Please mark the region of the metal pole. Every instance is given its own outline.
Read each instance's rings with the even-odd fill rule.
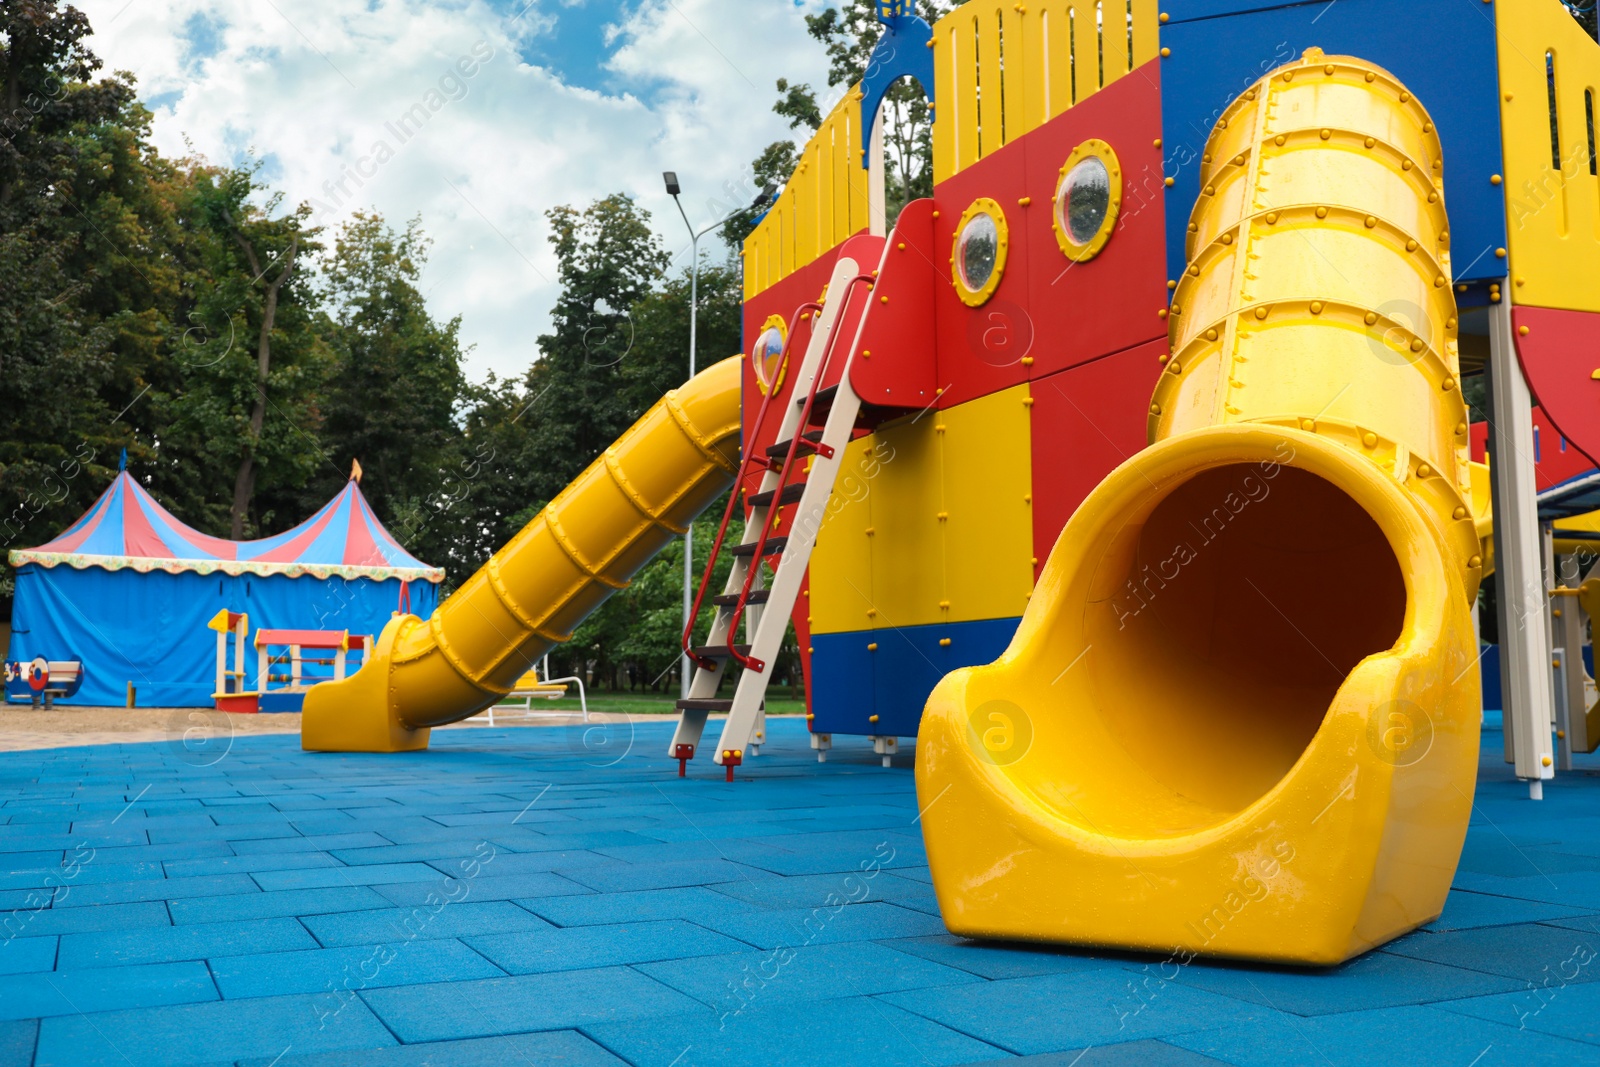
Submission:
[[[694,233],[691,227],[692,238],[691,249],[692,256],[689,353],[689,379],[693,378],[697,372],[697,339],[698,273],[699,263],[697,246],[700,233]],[[685,627],[692,625],[692,605],[694,581],[692,520],[685,532],[684,543],[684,577],[683,606]],[[688,699],[691,682],[691,663],[686,653],[682,658],[681,669],[681,697]]]
[[[691,285],[689,363],[689,377],[693,378],[697,372],[697,328],[699,259],[698,254],[698,239],[726,223],[743,209],[736,209],[698,231],[694,228],[682,206],[674,173],[663,174],[667,181],[667,189],[679,211],[691,236]],[[692,524],[685,534],[684,545],[684,624],[687,632],[692,623],[694,578]],[[681,696],[686,700],[689,696],[692,674],[692,665],[687,653],[681,658],[680,675]],[[769,184],[750,206],[759,207],[770,199],[774,188]]]

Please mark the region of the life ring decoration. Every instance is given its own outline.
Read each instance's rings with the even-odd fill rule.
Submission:
[[[1005,269],[1008,246],[1008,229],[1004,211],[996,201],[986,197],[979,197],[970,204],[958,222],[953,239],[951,258],[952,280],[958,296],[967,306],[980,307],[992,297],[1000,282]]]
[[[788,336],[786,323],[781,315],[774,314],[768,316],[761,328],[750,354],[756,382],[763,395],[775,393],[782,386],[788,361],[785,350]]]
[[[1071,261],[1086,262],[1097,256],[1109,241],[1117,224],[1122,198],[1122,178],[1120,164],[1112,147],[1104,141],[1091,138],[1076,146],[1060,169],[1052,214],[1052,226],[1060,249]]]
[[[48,663],[43,657],[37,657],[26,666],[26,678],[31,689],[35,691],[41,691],[46,688],[49,678],[49,668]]]

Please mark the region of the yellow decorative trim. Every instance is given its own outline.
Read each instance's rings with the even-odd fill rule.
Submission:
[[[613,447],[606,450],[604,459],[606,470],[625,497],[644,518],[676,535],[681,536],[687,532],[688,526],[675,524],[665,517],[665,507],[660,514],[652,510],[641,494],[629,480]],[[613,559],[607,559],[608,566]]]
[[[775,380],[769,383],[764,380],[763,370],[765,359],[758,356],[753,348],[749,355],[752,363],[756,384],[764,396],[781,388],[785,377],[789,354],[786,350],[781,354]],[[756,345],[760,346],[763,338],[769,329],[776,327],[785,347],[788,342],[788,334],[787,325],[781,315],[773,314],[767,317],[757,334]]]
[[[690,443],[707,458],[713,466],[732,472],[737,471],[737,464],[731,463],[719,453],[716,446],[721,440],[738,432],[740,427],[736,422],[709,434],[700,433],[687,413],[674,390],[667,393],[662,402],[670,416]]]
[[[981,197],[974,200],[963,213],[957,224],[952,240],[950,265],[952,280],[958,296],[966,305],[974,307],[981,306],[992,297],[1003,275],[1007,259],[1008,229],[1003,209],[994,199]],[[975,290],[967,285],[961,269],[960,254],[961,237],[968,224],[980,214],[987,214],[994,220],[997,233],[995,263],[989,277],[981,287]]]
[[[581,572],[591,579],[614,590],[620,590],[628,587],[629,582],[619,582],[602,573],[598,567],[584,560],[571,540],[561,527],[560,523],[552,508],[547,506],[545,513],[546,524],[556,544]]]
[[[512,595],[502,575],[499,562],[496,557],[491,557],[484,569],[492,589],[502,605],[529,632],[554,644],[560,644],[570,639],[570,634],[563,635],[545,630],[534,617],[521,606]]]
[[[1052,207],[1052,227],[1061,250],[1068,258],[1078,262],[1085,262],[1097,256],[1109,240],[1117,224],[1122,198],[1122,179],[1119,160],[1111,146],[1102,140],[1090,138],[1075,147],[1058,173],[1058,181]],[[1088,158],[1098,158],[1106,168],[1110,185],[1110,194],[1106,215],[1096,233],[1088,243],[1080,244],[1075,241],[1063,219],[1066,208],[1063,199],[1065,192],[1065,180],[1074,167]]]

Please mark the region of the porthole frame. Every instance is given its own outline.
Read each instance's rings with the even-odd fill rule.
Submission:
[[[747,355],[750,359],[756,384],[763,395],[769,395],[781,389],[786,373],[789,356],[787,349],[789,335],[787,325],[782,316],[778,314],[770,314],[757,332],[755,344]],[[764,380],[762,371],[763,361],[757,358],[756,349],[769,330],[775,327],[776,327],[786,349],[782,354],[774,381],[770,383]]]
[[[1114,232],[1120,215],[1123,187],[1120,163],[1112,146],[1103,140],[1091,138],[1075,147],[1059,170],[1051,206],[1052,228],[1062,253],[1075,262],[1086,262],[1101,254]],[[1069,227],[1063,224],[1063,184],[1067,176],[1078,164],[1091,157],[1099,159],[1106,169],[1109,182],[1109,198],[1106,214],[1096,233],[1088,242],[1080,244],[1074,240]]]
[[[1007,259],[1009,230],[1004,211],[998,202],[989,197],[979,197],[971,202],[958,220],[952,239],[950,262],[952,279],[957,295],[967,306],[976,307],[986,303],[994,294],[1003,276]],[[969,223],[980,214],[988,214],[996,225],[997,243],[994,266],[988,278],[981,287],[974,289],[968,286],[961,268],[960,253],[961,236]]]

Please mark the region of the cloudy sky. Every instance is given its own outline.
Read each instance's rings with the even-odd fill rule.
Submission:
[[[582,204],[614,190],[629,193],[648,210],[680,266],[688,264],[687,235],[661,184],[661,170],[679,172],[686,207],[697,226],[749,196],[748,160],[789,131],[771,110],[777,76],[825,85],[825,61],[819,46],[805,35],[803,15],[827,5],[817,0],[73,0],[96,28],[91,45],[110,69],[131,70],[155,116],[155,142],[166,155],[196,152],[220,164],[263,159],[263,175],[292,202],[312,202],[320,221],[334,226],[352,210],[377,209],[396,225],[419,213],[435,247],[422,285],[435,316],[462,315],[470,376],[520,374],[536,355],[534,339],[546,326],[556,290],[544,211],[557,204]],[[401,120],[414,106],[431,104],[425,125]],[[713,256],[726,254],[712,235]]]

